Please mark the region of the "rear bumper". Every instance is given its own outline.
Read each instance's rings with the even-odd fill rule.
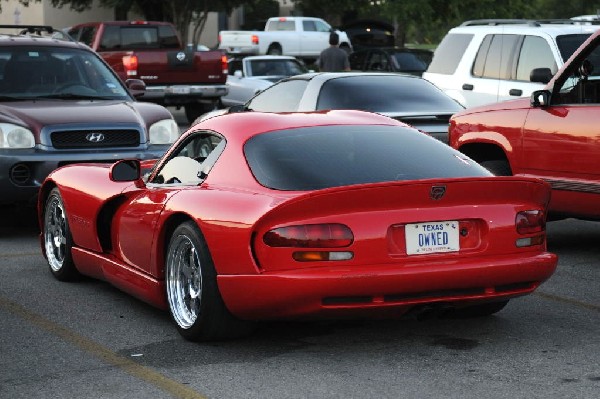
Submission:
[[[447,304],[451,306],[462,306],[479,302],[502,300],[531,293],[554,272],[557,264],[557,255],[545,252],[540,254],[476,259],[454,264],[423,264],[417,267],[404,267],[397,265],[370,266],[355,270],[348,268],[308,269],[257,275],[218,275],[218,282],[220,291],[229,310],[238,317],[244,319],[263,319],[322,317],[332,318],[341,317],[399,317],[417,304]]]
[[[37,197],[38,191],[45,178],[54,170],[67,164],[88,162],[113,163],[121,159],[135,158],[142,160],[160,158],[169,147],[169,145],[150,145],[143,148],[94,150],[60,151],[46,151],[38,149],[8,150],[0,151],[0,200],[0,204],[26,203],[33,205]]]
[[[191,102],[196,102],[202,100],[216,100],[227,94],[229,90],[227,84],[211,85],[191,85],[182,84],[178,85],[157,85],[147,86],[144,95],[139,98],[141,101],[156,102],[163,104],[183,104]]]

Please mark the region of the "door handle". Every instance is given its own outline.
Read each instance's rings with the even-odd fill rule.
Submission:
[[[522,90],[518,89],[512,89],[509,91],[509,95],[512,96],[521,96],[523,92]]]
[[[466,83],[462,85],[462,89],[464,90],[468,90],[470,91],[474,89],[474,86],[472,84],[468,84]]]

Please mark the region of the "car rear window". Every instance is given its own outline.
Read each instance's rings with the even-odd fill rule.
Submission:
[[[452,33],[446,35],[435,51],[432,61],[428,68],[427,72],[434,73],[451,75],[455,72],[462,57],[469,44],[473,38],[474,34],[462,34]]]
[[[313,190],[346,185],[419,179],[464,177],[471,176],[491,176],[488,171],[462,154],[433,138],[412,128],[399,126],[363,125],[362,126],[326,126],[303,128],[269,132],[251,138],[244,146],[244,153],[250,168],[257,181],[262,185],[277,190]]]
[[[432,112],[436,113],[443,112],[455,112],[462,110],[461,106],[428,81],[417,77],[394,75],[359,75],[349,76],[332,79],[324,83],[316,105],[318,110],[331,109],[355,109],[383,113],[403,113],[407,112],[422,113]]]

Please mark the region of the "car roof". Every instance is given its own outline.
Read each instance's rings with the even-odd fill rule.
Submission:
[[[88,48],[87,46],[72,39],[69,35],[62,31],[54,29],[50,26],[36,25],[0,25],[0,46],[25,46],[48,47],[61,47],[84,48]]]
[[[331,79],[352,77],[377,76],[396,77],[414,79],[423,79],[417,76],[408,74],[389,72],[370,72],[353,71],[349,72],[313,72],[291,76],[282,80],[313,80],[316,82],[323,82]]]
[[[329,125],[390,125],[407,126],[403,123],[379,114],[364,111],[352,110],[328,110],[326,111],[278,113],[250,112],[245,112],[226,114],[207,119],[193,126],[189,131],[204,130],[212,130],[222,133],[226,139],[231,139],[245,141],[250,137],[270,131]]]
[[[567,34],[590,33],[600,29],[600,25],[592,25],[579,23],[569,20],[554,20],[555,22],[551,22],[552,20],[474,20],[464,22],[463,24],[450,30],[451,33],[493,33],[522,34],[543,33],[555,36]]]

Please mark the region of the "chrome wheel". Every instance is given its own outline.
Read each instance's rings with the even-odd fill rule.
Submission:
[[[190,237],[181,233],[173,239],[169,247],[167,258],[166,287],[169,306],[173,317],[176,323],[183,329],[187,329],[193,326],[200,314],[202,295],[202,274],[200,261],[198,251]]]
[[[47,259],[50,267],[53,272],[58,272],[63,268],[68,249],[67,244],[68,227],[63,205],[61,199],[56,195],[51,195],[48,200],[46,207],[44,218],[44,240]]]

